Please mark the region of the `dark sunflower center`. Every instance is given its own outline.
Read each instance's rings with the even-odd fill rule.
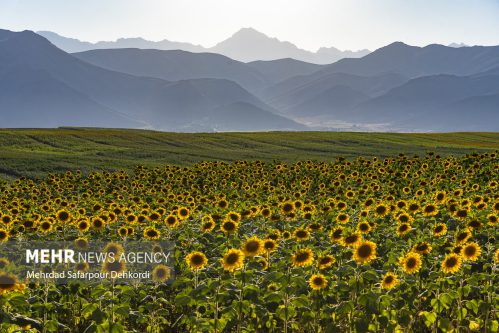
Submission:
[[[303,262],[308,260],[309,258],[309,253],[305,252],[301,252],[296,255],[296,261],[299,262]]]
[[[204,261],[202,256],[200,255],[193,255],[191,258],[191,262],[195,265],[201,265],[203,262]]]
[[[368,258],[372,253],[372,249],[370,245],[364,244],[365,245],[361,245],[357,250],[357,253],[359,257],[364,258]]]
[[[0,276],[0,289],[8,289],[13,287],[16,283],[16,281],[14,277],[8,275],[2,274]]]
[[[323,258],[321,258],[319,262],[320,265],[324,265],[330,263],[332,261],[331,258],[327,257]]]
[[[417,260],[414,258],[409,258],[406,263],[407,268],[411,269],[415,267],[416,267],[417,263]]]
[[[158,268],[155,273],[156,277],[161,278],[163,278],[167,276],[167,273],[165,269],[163,268]]]
[[[345,238],[345,242],[348,244],[355,243],[358,239],[357,235],[351,235],[353,236],[349,236]]]
[[[157,236],[157,232],[154,230],[148,230],[147,232],[147,236],[151,237],[155,237]]]
[[[300,238],[304,238],[307,237],[307,232],[304,230],[298,230],[296,233],[296,237]]]
[[[447,259],[445,264],[447,268],[448,267],[451,268],[456,266],[458,262],[458,261],[455,257],[451,257]]]
[[[268,250],[271,250],[275,248],[275,243],[271,242],[265,242],[264,244],[264,248]]]
[[[476,248],[473,246],[469,246],[467,247],[466,247],[464,251],[465,255],[470,256],[474,256],[476,253]]]
[[[387,276],[386,278],[385,276],[385,280],[384,282],[388,284],[391,284],[392,283],[394,279],[393,276]]]
[[[315,277],[313,280],[313,284],[319,286],[320,286],[324,283],[324,279],[321,277]]]
[[[380,206],[376,208],[376,212],[379,214],[384,214],[386,211],[386,207],[382,206]]]
[[[226,258],[226,263],[230,265],[231,265],[235,264],[238,260],[239,259],[239,255],[235,253],[230,253]]]
[[[417,246],[417,250],[420,251],[426,251],[428,249],[428,245],[426,244],[420,244]]]
[[[407,231],[408,227],[408,226],[404,224],[403,226],[402,224],[399,228],[399,231],[403,232]]]
[[[245,244],[245,249],[249,252],[257,252],[260,247],[260,243],[257,241],[250,241]]]
[[[232,222],[226,222],[224,225],[225,230],[229,231],[233,231],[235,228],[235,224]]]
[[[435,232],[439,233],[443,231],[443,226],[438,226],[434,229],[435,231]]]

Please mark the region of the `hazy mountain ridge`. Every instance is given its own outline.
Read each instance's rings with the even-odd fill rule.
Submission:
[[[173,42],[166,39],[158,42],[150,41],[140,38],[121,38],[115,41],[102,41],[95,43],[91,43],[77,40],[77,39],[65,37],[49,31],[39,31],[38,33],[46,38],[58,47],[67,52],[72,53],[99,49],[122,48],[133,48],[167,50],[180,50],[198,53],[216,53],[224,55],[236,60],[244,62],[276,60],[286,58],[292,58],[296,60],[318,64],[329,64],[346,57],[361,57],[369,53],[369,50],[349,51],[342,51],[333,47],[322,47],[317,52],[313,52],[301,49],[289,42],[285,41],[281,41],[276,38],[272,38],[251,28],[243,28],[225,40],[212,47],[205,47],[189,43],[177,42]]]
[[[42,37],[28,31],[16,33],[0,29],[0,122],[3,127],[30,127],[85,126],[149,128],[178,131],[227,131],[307,129],[301,122],[318,129],[373,129],[383,131],[499,131],[499,46],[450,47],[439,45],[417,47],[398,42],[386,46],[358,59],[344,59],[332,64],[322,66],[289,59],[243,63],[219,54],[137,49],[97,50],[74,54],[69,54],[59,49]]]
[[[415,47],[398,42],[379,49],[360,59],[343,59],[333,64],[325,66],[312,74],[292,77],[266,89],[263,100],[279,109],[286,115],[303,120],[308,117],[321,116],[317,126],[327,120],[344,122],[352,124],[382,124],[386,130],[412,130],[410,129],[448,131],[476,129],[481,126],[490,130],[499,130],[499,104],[495,105],[496,111],[492,111],[495,99],[487,96],[499,93],[499,46],[486,47],[480,46],[455,48],[438,45],[431,45],[424,47]],[[337,87],[348,86],[343,95],[337,93]],[[471,119],[463,114],[469,112],[476,114],[476,119]],[[453,106],[460,110],[461,116],[452,113]],[[361,98],[360,93],[368,95],[370,99]],[[445,122],[446,117],[452,118],[453,121]],[[467,102],[458,103],[462,99]],[[315,124],[313,119],[309,124]]]
[[[18,32],[0,31],[0,75],[8,79],[2,81],[2,85],[7,85],[0,94],[0,122],[3,127],[24,127],[39,123],[38,127],[50,127],[67,125],[80,126],[152,128],[166,130],[177,130],[187,127],[193,131],[198,130],[190,125],[194,120],[201,116],[209,115],[211,111],[227,104],[242,102],[248,103],[261,110],[255,117],[255,123],[246,122],[245,127],[254,130],[283,129],[299,129],[304,127],[279,115],[278,122],[271,108],[236,83],[223,79],[196,79],[173,82],[149,77],[140,77],[101,68],[82,61],[55,47],[44,38],[30,31]],[[203,130],[218,128],[220,124],[212,123],[204,123]],[[273,121],[275,125],[271,128],[258,126],[268,119]],[[43,91],[37,94],[37,88]]]

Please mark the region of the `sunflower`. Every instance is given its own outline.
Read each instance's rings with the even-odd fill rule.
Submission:
[[[310,287],[314,290],[319,290],[323,289],[327,287],[328,282],[325,276],[321,274],[313,274],[309,280],[309,283]]]
[[[376,258],[376,245],[374,242],[368,241],[361,241],[355,246],[353,254],[353,258],[357,263],[361,264],[365,264],[370,262]]]
[[[152,280],[157,283],[163,283],[170,279],[171,275],[171,270],[168,266],[161,264],[156,266],[155,266],[152,271]]]
[[[185,207],[181,207],[177,209],[177,214],[179,218],[179,219],[184,220],[188,219],[190,215],[190,210],[187,208]]]
[[[382,204],[380,204],[375,207],[374,211],[376,215],[377,216],[382,218],[383,217],[387,216],[389,213],[389,209],[386,205]]]
[[[4,229],[0,229],[0,242],[4,242],[8,240],[9,239],[9,235],[7,231]]]
[[[411,230],[411,225],[407,223],[402,223],[397,226],[397,230],[396,231],[397,235],[402,236],[403,236],[410,232]]]
[[[136,223],[137,221],[137,216],[134,214],[128,214],[125,219],[127,223],[132,224]]]
[[[287,201],[287,202],[282,203],[280,209],[281,207],[281,212],[285,215],[289,214],[294,212],[295,208],[294,202]]]
[[[227,220],[231,221],[235,223],[239,223],[241,220],[241,215],[239,213],[232,211],[231,211],[226,214],[226,220]]]
[[[144,237],[149,240],[156,240],[160,238],[161,234],[158,230],[152,227],[148,227],[144,229],[143,234]]]
[[[94,217],[91,221],[91,225],[94,230],[98,231],[102,231],[105,227],[105,221],[98,217]]]
[[[263,251],[268,254],[277,250],[277,244],[275,240],[269,238],[264,240],[263,241]]]
[[[242,246],[242,250],[245,256],[251,258],[262,253],[264,249],[263,246],[263,241],[257,237],[255,236],[248,239],[244,242]]]
[[[479,245],[475,242],[471,242],[463,246],[461,253],[462,256],[465,260],[470,261],[476,261],[481,254],[481,249]]]
[[[496,214],[491,214],[487,215],[488,224],[492,226],[495,226],[498,222],[498,218]]]
[[[77,238],[74,242],[75,247],[80,250],[85,250],[89,248],[89,243],[87,239],[88,238],[81,237],[79,238]]]
[[[221,230],[226,234],[231,234],[236,232],[238,228],[238,223],[235,222],[230,220],[224,220],[221,225]]]
[[[65,210],[60,210],[56,213],[56,217],[59,222],[64,223],[68,223],[71,219],[71,214]]]
[[[352,234],[344,236],[342,239],[342,245],[346,247],[355,248],[357,244],[361,241],[362,241],[362,237],[361,234],[357,233],[352,233]]]
[[[224,255],[224,256],[221,261],[222,261],[222,265],[225,270],[232,272],[237,269],[242,267],[244,262],[244,254],[241,250],[237,249],[229,249]]]
[[[463,244],[467,242],[471,237],[472,235],[470,230],[468,229],[466,229],[456,234],[455,237],[456,244]]]
[[[336,222],[341,223],[339,224],[344,224],[348,223],[350,218],[348,214],[344,213],[340,213],[342,214],[338,214],[336,218]]]
[[[438,237],[440,237],[446,234],[447,232],[447,228],[446,224],[442,223],[438,224],[433,228],[433,236]]]
[[[425,242],[420,242],[415,245],[414,246],[412,250],[417,253],[422,254],[428,254],[432,251],[432,247],[429,243]]]
[[[103,251],[104,253],[113,254],[113,256],[118,257],[122,254],[124,253],[124,249],[122,245],[119,244],[114,242],[109,242],[105,247]]]
[[[440,203],[444,202],[446,198],[446,192],[442,191],[438,192],[437,193],[435,196],[435,200]]]
[[[467,227],[474,230],[479,229],[482,227],[482,222],[476,219],[472,219],[467,223]]]
[[[310,232],[307,230],[303,228],[299,228],[294,231],[294,236],[297,240],[298,241],[304,241],[309,239],[310,237]]]
[[[341,227],[336,227],[330,232],[329,237],[330,235],[330,240],[334,243],[342,243],[343,233],[343,228]]]
[[[286,240],[287,240],[291,238],[291,232],[290,232],[286,230],[287,231],[283,231],[282,236],[283,239]]]
[[[127,237],[128,235],[128,228],[124,227],[120,227],[117,231],[118,235],[123,238]]]
[[[329,255],[323,255],[317,259],[317,267],[320,269],[324,269],[329,267],[333,265],[336,261],[336,260],[333,256]]]
[[[409,252],[404,256],[399,259],[399,263],[405,273],[410,274],[416,273],[417,272],[421,269],[422,263],[421,257],[420,254],[413,252]]]
[[[5,225],[9,225],[10,224],[14,221],[12,217],[9,215],[1,215],[1,212],[0,214],[1,219],[0,217],[1,222]]]
[[[305,249],[300,249],[296,251],[292,257],[292,265],[296,267],[303,267],[308,266],[312,264],[314,260],[314,256],[313,251],[309,248],[303,248]]]
[[[391,272],[388,272],[383,276],[381,284],[381,288],[389,290],[392,289],[398,285],[399,281],[397,275]]]
[[[266,218],[270,217],[272,213],[270,209],[266,207],[260,210],[260,214],[265,218]]]
[[[427,217],[429,217],[437,215],[439,211],[438,210],[436,206],[437,205],[431,204],[427,204],[423,209],[423,215]]]
[[[19,282],[16,276],[12,274],[8,273],[0,272],[0,295],[4,293],[8,293],[9,292],[18,290],[19,284]]]
[[[164,219],[164,223],[170,228],[174,228],[178,226],[179,224],[179,220],[176,215],[170,214]]]
[[[451,274],[456,272],[460,269],[462,262],[462,257],[454,253],[451,253],[446,256],[443,261],[441,265],[442,271],[447,274]]]
[[[396,218],[398,222],[402,223],[406,223],[409,224],[413,222],[413,217],[410,215],[404,212],[403,212],[399,214],[398,214]]]
[[[44,221],[39,224],[39,230],[40,230],[44,233],[50,232],[52,229],[52,223],[48,221]]]
[[[369,222],[360,222],[357,226],[356,230],[362,234],[366,234],[370,232],[372,228]]]
[[[209,219],[204,219],[203,217],[203,221],[201,227],[201,231],[204,233],[208,233],[212,231],[215,227],[216,225],[214,221],[210,216]]]
[[[197,251],[196,251],[189,253],[185,258],[185,260],[187,264],[191,270],[197,270],[202,269],[207,265],[208,261],[207,257],[204,253]]]
[[[268,261],[264,258],[261,257],[257,259],[256,262],[257,265],[260,270],[264,271],[268,269]]]

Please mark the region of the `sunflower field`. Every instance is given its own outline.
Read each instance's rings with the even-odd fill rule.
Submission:
[[[175,243],[173,267],[155,267],[152,283],[112,283],[104,281],[90,284],[25,281],[7,271],[14,264],[0,257],[0,332],[394,332],[499,332],[499,223],[499,166],[497,153],[470,154],[465,156],[445,156],[429,153],[422,157],[401,155],[383,159],[339,159],[329,162],[299,161],[292,164],[259,161],[201,162],[188,167],[169,165],[159,168],[136,167],[133,172],[118,171],[84,174],[75,170],[38,179],[21,178],[0,184],[0,242],[43,241],[63,240],[78,243],[96,240],[113,242],[131,240],[153,242],[160,240]]]

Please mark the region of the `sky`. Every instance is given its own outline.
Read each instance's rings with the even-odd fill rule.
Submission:
[[[209,47],[227,38],[243,27],[251,27],[272,37],[291,42],[301,48],[314,51],[321,47],[334,47],[353,50],[368,48],[372,50],[398,40],[411,45],[462,43],[469,45],[499,45],[499,0],[0,0],[0,28],[18,31],[23,30],[49,30],[65,36],[87,41],[112,40],[122,37],[141,37],[155,41],[164,39],[194,43]]]

